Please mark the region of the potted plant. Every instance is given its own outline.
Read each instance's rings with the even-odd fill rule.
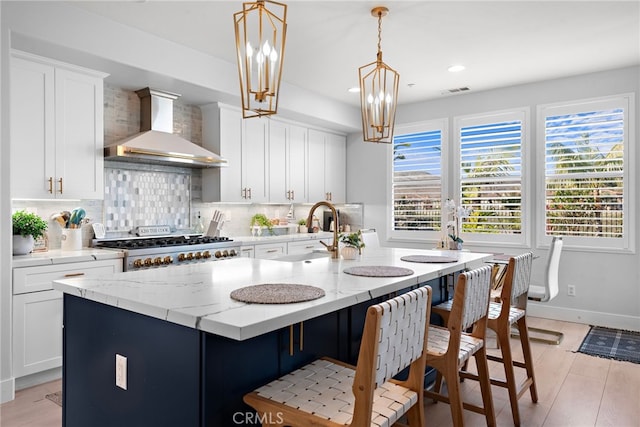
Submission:
[[[262,233],[262,228],[265,227],[269,230],[270,234],[273,234],[273,227],[272,222],[268,219],[266,215],[262,214],[255,214],[251,219],[250,225],[252,234],[253,235],[257,226],[257,234],[259,237]]]
[[[339,241],[345,245],[341,251],[343,258],[348,260],[355,259],[357,255],[362,253],[362,250],[365,246],[360,231],[352,233],[341,233],[339,237]]]
[[[448,217],[452,217],[452,219],[448,221],[447,226],[448,232],[448,236],[451,240],[449,243],[449,249],[457,250],[461,250],[464,242],[459,233],[462,231],[462,223],[463,219],[469,217],[471,210],[470,208],[463,206],[457,206],[453,200],[447,199],[445,206]]]
[[[297,221],[298,227],[298,232],[301,233],[308,233],[308,229],[306,225],[306,219],[301,219]]]
[[[43,236],[48,224],[42,218],[35,214],[23,210],[15,212],[12,216],[13,244],[13,255],[24,255],[33,251],[35,239]]]

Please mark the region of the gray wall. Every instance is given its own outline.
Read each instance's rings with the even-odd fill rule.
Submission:
[[[560,293],[551,303],[529,305],[530,314],[557,319],[629,329],[640,330],[640,265],[638,253],[625,254],[601,252],[597,253],[565,249],[561,258]],[[635,134],[629,141],[636,147],[640,139],[640,124],[638,118],[640,95],[640,66],[621,69],[487,91],[447,97],[437,100],[398,107],[397,124],[445,118],[449,118],[449,135],[454,135],[451,128],[454,116],[496,111],[519,107],[529,107],[533,165],[535,170],[536,133],[535,124],[536,105],[633,92],[635,96]],[[347,200],[365,203],[364,226],[376,228],[379,232],[382,244],[387,244],[387,188],[388,146],[362,143],[361,134],[350,134],[347,143]],[[541,257],[534,265],[531,281],[541,283],[547,251],[538,247],[534,230],[532,237],[533,246],[506,250],[499,247],[468,247],[477,251],[514,253],[530,250]],[[631,229],[637,243],[639,237],[638,216],[640,199],[636,198],[636,204],[632,209],[634,225]],[[434,247],[435,242],[412,243],[394,241],[394,246],[415,247]],[[566,284],[576,285],[576,297],[567,297]],[[640,187],[640,174],[635,173],[635,181],[631,183],[631,192]],[[635,167],[640,166],[640,150],[635,147]],[[537,193],[536,180],[531,178],[532,195]],[[530,217],[535,225],[535,206]]]

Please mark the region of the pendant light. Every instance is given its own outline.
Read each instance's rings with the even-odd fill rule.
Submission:
[[[234,20],[238,69],[241,94],[243,117],[248,118],[277,114],[278,100],[285,46],[286,32],[286,19],[287,5],[267,0],[258,0],[254,2],[244,2],[242,11],[234,13]]]
[[[382,18],[388,14],[388,9],[384,7],[376,7],[371,10],[371,15],[378,18],[378,49],[376,61],[359,68],[359,77],[363,134],[364,142],[388,143],[392,142],[398,91],[399,74],[383,62],[381,47],[381,28]]]

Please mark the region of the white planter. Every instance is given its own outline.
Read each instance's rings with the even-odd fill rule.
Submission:
[[[341,254],[344,260],[352,260],[356,259],[357,255],[358,255],[359,251],[357,248],[350,246],[346,246],[341,249]]]
[[[26,237],[19,235],[13,235],[13,255],[25,255],[31,253],[34,247],[34,238],[30,235]]]
[[[301,233],[308,233],[308,229],[306,225],[299,225],[298,228],[298,232]]]

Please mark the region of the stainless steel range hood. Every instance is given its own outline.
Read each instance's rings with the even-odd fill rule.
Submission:
[[[227,161],[217,154],[209,151],[200,146],[173,133],[173,101],[181,95],[147,88],[136,91],[140,99],[140,133],[104,147],[105,160],[113,160],[130,161],[142,163],[169,164],[178,166],[201,167],[218,167],[227,165]]]

